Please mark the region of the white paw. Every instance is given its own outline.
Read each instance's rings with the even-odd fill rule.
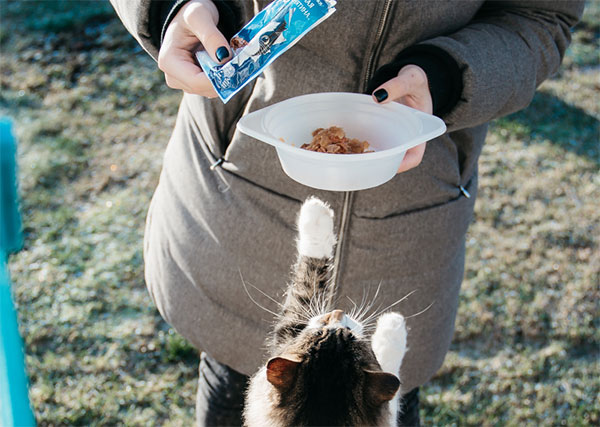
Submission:
[[[394,312],[387,312],[380,316],[377,323],[377,329],[387,334],[395,335],[406,341],[406,326],[404,317],[400,313]]]
[[[327,258],[333,256],[333,249],[336,242],[336,238],[333,229],[333,219],[334,215],[332,209],[324,202],[315,197],[311,197],[305,201],[300,211],[298,219],[298,226],[299,234],[297,246],[299,255],[317,258]]]
[[[372,338],[372,348],[383,370],[391,373],[398,374],[402,361],[407,350],[407,331],[404,317],[398,313],[391,312],[386,313],[379,317],[377,324],[376,330]]]

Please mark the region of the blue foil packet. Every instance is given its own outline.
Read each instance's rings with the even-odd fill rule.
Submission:
[[[203,50],[196,53],[197,60],[211,82],[220,98],[225,103],[246,85],[259,75],[265,67],[297,42],[308,32],[332,14],[335,10],[336,0],[274,0],[247,24],[230,41],[233,57],[229,62],[222,65],[214,62],[208,54]]]

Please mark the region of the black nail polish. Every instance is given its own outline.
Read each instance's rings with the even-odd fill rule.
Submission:
[[[216,50],[215,55],[219,62],[223,61],[223,60],[229,56],[229,52],[227,48],[225,46],[221,46],[223,47],[220,47]]]
[[[388,92],[384,89],[379,89],[373,93],[374,96],[378,102],[382,102],[388,98]]]

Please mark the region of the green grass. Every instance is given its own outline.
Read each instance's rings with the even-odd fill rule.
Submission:
[[[34,0],[17,1],[3,0],[0,2],[2,9],[2,18],[8,20],[19,20],[20,28],[26,30],[43,32],[47,34],[83,30],[90,25],[110,21],[114,16],[114,12],[108,0],[64,0],[60,1]]]
[[[39,425],[192,425],[198,359],[196,351],[160,318],[143,283],[142,237],[146,210],[158,178],[163,152],[174,123],[180,95],[166,88],[160,71],[125,31],[106,2],[32,2],[0,1],[0,53],[0,114],[14,117],[19,142],[20,179],[26,248],[10,260],[31,383],[31,396]],[[562,69],[555,77],[544,83],[528,109],[493,122],[480,163],[480,188],[475,217],[467,238],[467,262],[454,343],[440,374],[423,389],[421,417],[426,425],[598,425],[600,421],[598,350],[600,342],[598,307],[600,212],[599,142],[600,134],[600,66],[598,62],[600,2],[592,2],[576,30]]]

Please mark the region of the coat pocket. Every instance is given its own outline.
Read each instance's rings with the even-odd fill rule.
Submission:
[[[448,135],[444,135],[427,143],[425,154],[420,165],[406,172],[397,175],[388,182],[372,189],[356,192],[353,210],[356,216],[375,219],[382,219],[399,214],[428,208],[450,202],[461,195],[461,169],[457,145]]]
[[[393,264],[402,265],[403,274],[416,275],[435,269],[446,269],[451,264],[463,247],[465,235],[473,216],[477,185],[477,178],[473,177],[464,189],[471,197],[467,197],[459,191],[457,196],[451,200],[426,207],[394,214],[381,218],[377,218],[354,215],[351,220],[348,244],[355,264],[367,263],[380,259],[394,260]],[[383,265],[390,261],[380,261]]]

